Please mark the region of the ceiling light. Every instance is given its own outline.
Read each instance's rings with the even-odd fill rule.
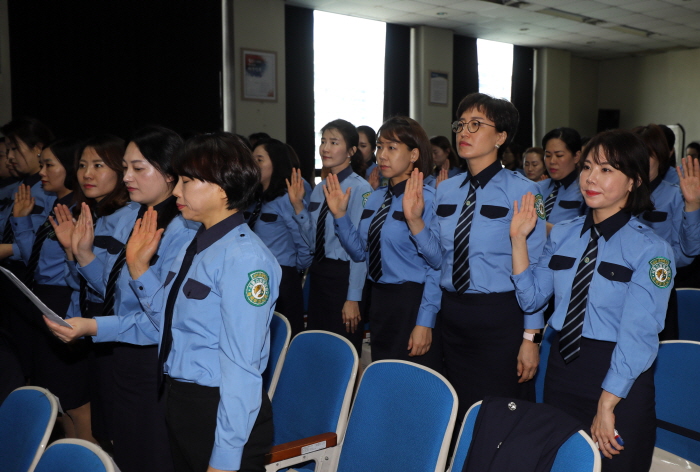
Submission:
[[[436,15],[439,16],[446,16],[449,14],[446,12],[437,12]]]

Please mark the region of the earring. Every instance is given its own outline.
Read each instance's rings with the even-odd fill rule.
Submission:
[[[500,147],[497,143],[495,146],[496,149],[499,149]]]

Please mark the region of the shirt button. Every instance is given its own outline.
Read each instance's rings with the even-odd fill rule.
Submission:
[[[614,276],[615,275],[614,272],[611,272],[611,276]]]
[[[143,286],[139,286],[139,290],[143,290]]]

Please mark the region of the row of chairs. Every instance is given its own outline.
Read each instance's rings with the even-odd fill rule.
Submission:
[[[677,296],[678,307],[679,339],[684,340],[696,341],[700,342],[700,289],[690,288],[680,288],[676,290]]]

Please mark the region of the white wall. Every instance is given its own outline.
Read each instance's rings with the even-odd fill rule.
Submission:
[[[652,123],[674,124],[679,123],[683,125],[686,131],[686,143],[700,139],[700,49],[670,52],[640,57],[601,61],[598,78],[599,87],[598,98],[598,108],[621,109],[620,127],[626,128]]]
[[[538,49],[536,57],[535,112],[534,133],[537,143],[545,133],[554,128],[564,126],[569,126],[570,119],[569,114],[570,107],[571,71],[571,53],[566,51],[547,48]]]
[[[265,132],[282,141],[286,141],[286,116],[285,47],[284,0],[234,0],[233,5],[233,49],[234,64],[232,76],[234,87],[231,97],[233,100],[235,133],[246,135],[256,132]],[[241,48],[247,48],[277,52],[277,94],[278,98],[276,102],[242,100],[241,73],[242,67]]]
[[[0,0],[0,125],[6,123],[11,120],[12,115],[11,94],[10,65],[9,35],[8,18],[8,11],[7,0]]]
[[[450,125],[452,118],[452,83],[454,79],[453,72],[453,31],[444,29],[425,26],[420,26],[413,29],[412,36],[411,87],[412,87],[410,107],[411,117],[421,124],[429,136],[438,135],[450,136],[451,132]],[[430,105],[429,86],[429,71],[444,72],[448,74],[448,100],[446,106]]]

